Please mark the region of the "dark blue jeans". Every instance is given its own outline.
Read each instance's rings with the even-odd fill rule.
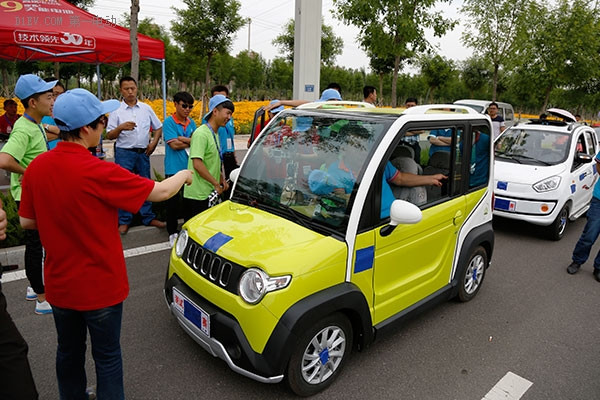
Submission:
[[[146,178],[150,179],[150,163],[149,156],[142,152],[140,153],[133,151],[115,147],[115,163],[121,166],[131,172]],[[139,211],[144,225],[148,225],[156,216],[152,210],[152,203],[148,201],[145,201]],[[130,225],[133,217],[132,213],[119,209],[118,212],[120,225]]]
[[[572,261],[580,265],[586,262],[589,256],[592,247],[600,234],[600,200],[593,196],[588,212],[587,210],[587,221],[583,231],[574,249],[572,257]],[[600,251],[599,251],[594,261],[594,268],[600,270]]]
[[[87,331],[89,330],[96,370],[97,398],[104,400],[124,400],[123,370],[120,343],[120,337],[123,302],[113,306],[91,311],[79,311],[57,307],[53,305],[53,315],[57,332],[58,344],[56,362],[56,368],[60,400],[87,400],[86,391],[87,381],[85,369],[85,363]]]

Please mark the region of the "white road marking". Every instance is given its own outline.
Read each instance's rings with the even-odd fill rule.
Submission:
[[[129,249],[123,251],[124,257],[126,258],[148,254],[162,251],[170,249],[169,241],[161,243]],[[26,279],[26,275],[25,270],[19,270],[15,271],[9,272],[3,274],[1,281],[2,283],[6,283],[23,279]]]
[[[481,400],[519,400],[523,395],[533,384],[533,383],[509,371]]]

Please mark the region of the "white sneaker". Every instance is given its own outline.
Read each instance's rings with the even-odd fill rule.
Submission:
[[[35,313],[40,315],[52,313],[52,308],[50,304],[46,301],[41,302],[37,301],[36,302]]]
[[[27,287],[26,300],[31,301],[35,300],[37,299],[37,295],[33,289],[31,289],[33,288],[29,286]]]
[[[175,243],[178,236],[178,234],[176,233],[169,235],[169,243],[171,248],[173,247]]]

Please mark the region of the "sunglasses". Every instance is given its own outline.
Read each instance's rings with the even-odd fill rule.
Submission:
[[[180,102],[180,106],[185,109],[192,109],[194,105],[193,104],[181,103]]]

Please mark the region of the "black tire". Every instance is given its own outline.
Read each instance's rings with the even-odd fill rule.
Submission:
[[[315,394],[327,388],[337,377],[351,352],[353,339],[352,327],[350,321],[342,313],[334,313],[322,319],[305,332],[297,342],[290,358],[287,370],[287,381],[290,388],[297,395],[307,397]],[[316,348],[315,343],[322,344],[326,338],[328,343],[326,348]]]
[[[562,208],[554,222],[548,227],[548,235],[550,239],[556,241],[561,240],[565,232],[569,222],[569,208],[567,204]]]
[[[458,299],[462,302],[467,302],[474,298],[480,289],[483,282],[488,265],[488,254],[482,246],[479,246],[474,249],[469,257],[467,264],[462,269],[459,280],[458,293]]]

